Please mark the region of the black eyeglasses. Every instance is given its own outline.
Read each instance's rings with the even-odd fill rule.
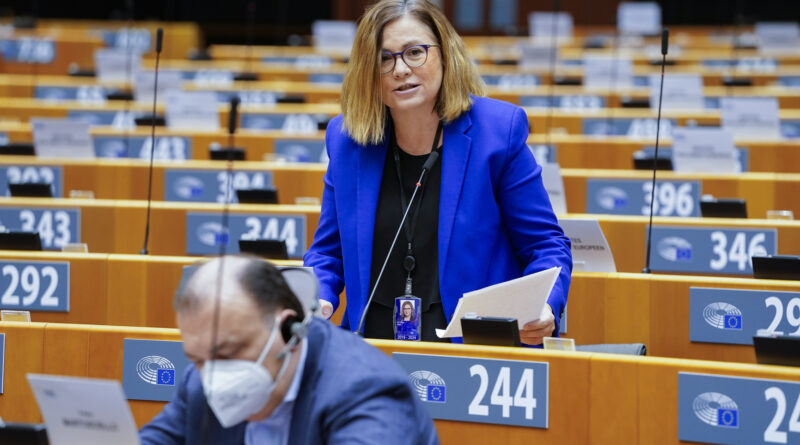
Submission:
[[[395,53],[384,51],[381,54],[380,66],[381,68],[381,74],[387,74],[394,70],[397,56],[400,56],[405,64],[412,68],[420,67],[427,61],[429,47],[439,47],[439,45],[431,44],[421,44],[408,47],[399,52]]]

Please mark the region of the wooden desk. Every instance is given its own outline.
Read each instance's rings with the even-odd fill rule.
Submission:
[[[554,443],[615,443],[650,444],[673,443],[677,441],[678,391],[677,372],[693,372],[794,381],[800,380],[800,370],[770,366],[728,364],[703,361],[617,356],[583,353],[547,352],[539,350],[385,341],[369,341],[387,354],[398,352],[545,362],[549,364],[549,429],[539,429],[447,421],[435,421],[442,444],[521,443],[536,440]],[[13,361],[6,360],[6,392],[0,398],[0,414],[8,421],[41,422],[38,410],[25,378],[25,373],[46,373],[122,380],[123,340],[127,338],[179,340],[179,331],[169,329],[104,327],[87,325],[28,324],[0,322],[0,332],[6,333],[6,357],[16,357]],[[137,424],[141,426],[159,412],[164,403],[132,400],[130,406]]]

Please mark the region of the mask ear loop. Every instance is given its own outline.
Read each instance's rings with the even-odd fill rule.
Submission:
[[[292,336],[285,346],[278,354],[278,359],[282,359],[290,354],[291,350],[298,344],[300,340],[307,337],[308,331],[308,326],[313,318],[313,313],[319,310],[320,306],[319,301],[319,295],[320,287],[315,275],[307,269],[295,267],[285,267],[280,270],[282,275],[287,271],[300,271],[303,273],[312,275],[314,279],[310,281],[314,282],[314,296],[311,305],[304,318],[301,322],[296,322],[292,324],[291,329]]]

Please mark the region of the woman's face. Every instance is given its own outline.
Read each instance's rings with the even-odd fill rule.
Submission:
[[[402,309],[404,318],[408,319],[409,318],[411,317],[412,313],[412,308],[410,304],[404,304]]]
[[[393,111],[412,111],[429,112],[433,110],[442,81],[443,74],[440,47],[429,47],[426,62],[418,67],[412,68],[407,65],[400,56],[396,56],[394,69],[388,73],[381,75],[383,103]],[[386,51],[394,53],[400,52],[413,45],[439,45],[429,28],[411,16],[404,16],[386,25],[383,30],[381,51]]]

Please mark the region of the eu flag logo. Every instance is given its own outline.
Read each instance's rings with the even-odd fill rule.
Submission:
[[[427,401],[432,402],[446,403],[446,387],[442,385],[427,385]]]
[[[738,428],[738,410],[732,409],[718,409],[717,414],[717,422],[718,426],[728,427],[733,428]]]
[[[157,369],[157,384],[162,385],[175,386],[175,369]]]
[[[676,251],[676,258],[677,260],[681,260],[690,261],[692,258],[692,250],[689,248],[677,248]]]
[[[724,315],[723,317],[724,325],[725,329],[738,330],[742,330],[742,315]]]

